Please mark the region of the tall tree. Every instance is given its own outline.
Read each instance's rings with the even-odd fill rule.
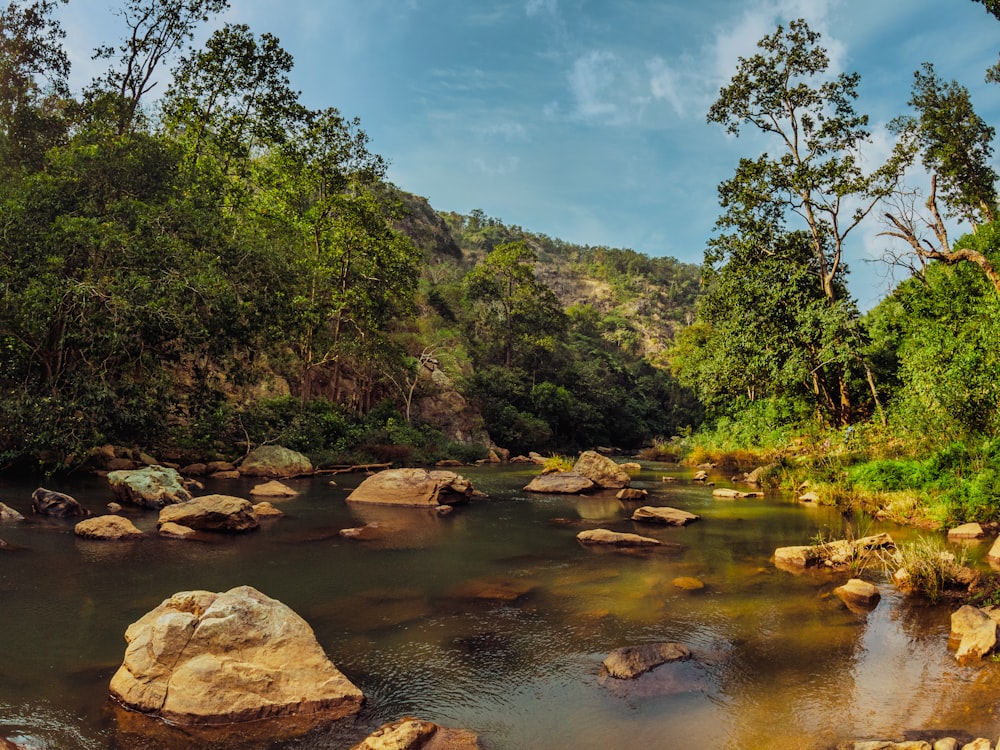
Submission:
[[[529,364],[543,351],[552,351],[555,341],[554,336],[566,329],[565,317],[552,290],[536,279],[534,271],[535,253],[523,240],[498,244],[466,277],[464,282],[466,299],[472,304],[474,335],[485,355],[485,363],[502,365],[508,369],[514,365],[516,356],[522,363]]]
[[[65,34],[59,23],[52,16],[59,0],[39,0],[25,4],[12,0],[0,13],[0,155],[6,164],[27,163],[37,167],[45,147],[53,142],[53,136],[62,131],[52,107],[45,107],[46,98],[58,99],[68,97],[67,77],[70,69],[69,59],[61,44]]]
[[[288,133],[297,128],[305,113],[288,79],[293,63],[292,56],[281,47],[278,38],[266,33],[257,38],[246,25],[226,25],[212,34],[202,49],[181,58],[163,102],[163,120],[166,130],[185,145],[189,164],[196,164],[201,157],[210,156],[218,161],[223,174],[234,170],[244,175],[253,155],[270,146],[284,143]]]
[[[92,83],[90,93],[92,99],[104,101],[109,110],[107,115],[119,136],[133,129],[144,97],[159,83],[154,77],[165,61],[191,39],[198,25],[229,7],[229,0],[126,0],[117,13],[123,20],[128,30],[126,39],[117,46],[103,45],[95,51],[95,58],[112,60],[112,65],[104,75]]]
[[[995,130],[975,112],[968,89],[954,81],[945,83],[935,72],[930,62],[914,73],[913,92],[909,103],[916,111],[915,115],[897,118],[893,126],[905,147],[921,155],[923,164],[931,175],[930,193],[921,211],[916,192],[896,191],[892,209],[884,214],[891,228],[884,234],[904,240],[920,262],[935,260],[948,264],[971,262],[978,266],[1000,295],[1000,274],[987,255],[979,252],[971,244],[961,248],[952,247],[945,220],[950,217],[968,222],[974,233],[982,223],[995,221],[997,214],[997,174],[991,163]]]
[[[735,136],[747,125],[775,138],[782,148],[781,156],[742,160],[733,179],[720,185],[720,198],[725,211],[717,225],[725,233],[715,247],[722,251],[721,262],[747,262],[726,249],[743,243],[730,243],[725,238],[756,234],[763,238],[755,251],[767,255],[788,244],[779,240],[791,219],[801,220],[811,255],[807,268],[830,310],[845,305],[844,266],[845,240],[895,185],[906,153],[898,150],[885,165],[867,174],[861,167],[863,147],[870,142],[866,116],[854,110],[859,76],[855,73],[830,76],[828,52],[819,44],[820,35],[799,18],[759,41],[757,54],[740,59],[737,72],[708,112],[708,120],[722,125]],[[819,363],[836,394],[827,413],[835,422],[845,423],[853,417],[848,374],[839,361]],[[827,319],[844,321],[843,314],[829,315]],[[869,376],[872,395],[877,400],[877,393]],[[789,268],[790,275],[798,275],[798,269]],[[858,354],[858,365],[866,366]]]

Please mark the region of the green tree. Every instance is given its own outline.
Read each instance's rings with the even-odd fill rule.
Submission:
[[[22,165],[39,168],[44,150],[63,135],[65,128],[59,115],[59,104],[68,97],[67,79],[70,68],[69,59],[61,44],[65,34],[58,21],[51,17],[59,0],[37,0],[30,3],[10,2],[0,13],[0,159],[9,166]]]
[[[829,59],[819,37],[801,18],[760,40],[758,54],[740,59],[737,72],[708,112],[708,121],[721,124],[735,136],[747,125],[775,138],[783,151],[780,155],[741,160],[734,178],[719,185],[720,199],[724,212],[716,225],[723,233],[706,256],[708,264],[733,264],[734,274],[749,269],[757,259],[785,257],[789,278],[799,280],[804,272],[810,276],[830,312],[813,317],[814,324],[853,326],[858,316],[847,298],[843,280],[845,243],[849,235],[895,186],[907,154],[900,148],[885,165],[867,174],[861,167],[863,147],[870,141],[866,116],[856,112],[853,105],[859,81],[857,73],[828,76]],[[817,364],[819,379],[830,384],[824,388],[820,383],[813,388],[826,416],[836,423],[845,424],[855,417],[850,378],[843,356],[823,359]],[[852,342],[857,338],[847,331],[828,330],[821,336],[822,340]],[[867,365],[856,348],[850,357],[867,372]],[[879,399],[869,370],[867,379],[874,400]],[[788,231],[789,220],[801,221],[802,229]],[[808,261],[800,251],[803,240],[809,252]],[[788,337],[801,332],[789,329]]]
[[[104,75],[92,82],[89,93],[91,100],[100,104],[116,133],[120,135],[136,127],[144,98],[158,83],[154,76],[165,62],[192,38],[198,26],[229,7],[229,0],[126,0],[117,12],[127,27],[127,37],[117,46],[103,45],[96,50],[95,58],[112,60],[112,64]]]
[[[968,90],[954,81],[946,83],[938,77],[931,64],[926,63],[915,74],[913,93],[908,104],[916,110],[916,115],[898,118],[893,124],[903,144],[921,155],[924,166],[931,174],[930,193],[924,205],[925,213],[917,207],[917,192],[896,191],[892,209],[883,214],[891,227],[884,233],[904,241],[921,265],[908,264],[912,270],[921,273],[924,261],[938,261],[948,264],[970,262],[978,266],[1000,295],[1000,275],[989,257],[968,245],[961,248],[952,248],[944,218],[951,216],[968,222],[974,232],[981,223],[994,221],[997,214],[997,175],[990,162],[995,129],[984,121],[974,110]]]
[[[510,369],[516,362],[538,367],[540,357],[554,349],[557,335],[565,329],[565,317],[552,290],[536,279],[534,272],[535,252],[522,240],[497,245],[464,279],[465,297],[471,306],[473,337],[482,353],[483,363],[500,364]]]

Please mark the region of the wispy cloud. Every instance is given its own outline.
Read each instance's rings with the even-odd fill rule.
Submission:
[[[501,177],[510,175],[518,171],[520,164],[520,158],[516,156],[506,156],[488,160],[484,157],[473,157],[472,163],[476,170],[489,177]]]
[[[525,7],[525,11],[529,17],[544,15],[555,16],[557,13],[557,0],[527,0]]]

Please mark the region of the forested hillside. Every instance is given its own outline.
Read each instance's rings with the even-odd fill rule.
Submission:
[[[51,0],[12,2],[0,13],[0,200],[3,204],[0,285],[0,465],[42,459],[50,466],[78,466],[92,448],[108,442],[156,449],[160,454],[237,455],[252,445],[277,441],[323,460],[474,458],[485,454],[489,440],[514,451],[568,449],[599,444],[634,446],[700,420],[700,408],[657,358],[677,325],[693,315],[698,270],[670,260],[647,258],[631,251],[573,246],[475,214],[439,216],[426,202],[386,183],[384,158],[372,151],[361,123],[331,108],[307,109],[287,81],[294,61],[273,36],[237,24],[219,27],[201,48],[186,48],[198,26],[225,8],[225,0],[125,0],[122,36],[97,52],[108,69],[77,95],[66,87],[69,63]],[[162,75],[172,83],[153,100],[151,83]]]

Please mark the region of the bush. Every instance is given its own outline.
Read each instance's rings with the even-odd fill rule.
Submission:
[[[858,485],[867,490],[884,492],[908,489],[916,489],[924,487],[930,477],[925,463],[912,460],[896,460],[889,459],[874,461],[854,466],[848,470],[848,478],[850,482]]]

